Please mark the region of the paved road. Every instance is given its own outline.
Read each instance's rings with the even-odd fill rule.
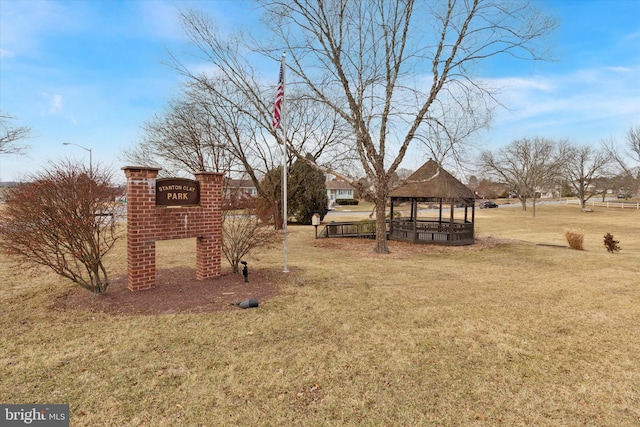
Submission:
[[[325,222],[334,220],[331,218],[338,218],[351,217],[354,219],[358,219],[367,218],[371,212],[367,211],[353,211],[346,210],[342,211],[329,211],[323,220]],[[566,201],[550,200],[546,199],[541,201],[540,200],[536,201],[536,207],[561,204],[566,204]],[[509,203],[500,204],[498,209],[511,208],[521,208],[521,202],[518,200],[513,200]],[[418,210],[422,213],[431,212],[438,212],[438,209],[428,209],[422,208]],[[606,202],[621,202],[617,198],[614,197],[605,199]],[[396,210],[404,211],[408,208],[396,208]],[[528,202],[526,206],[530,207],[532,206],[532,202]],[[603,200],[599,198],[595,201],[601,202]],[[464,208],[455,208],[461,210]],[[590,201],[594,201],[593,197]],[[477,205],[475,209],[479,209]]]

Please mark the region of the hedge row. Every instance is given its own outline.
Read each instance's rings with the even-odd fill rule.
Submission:
[[[357,205],[359,204],[359,200],[355,199],[339,199],[334,202],[337,204],[343,206]]]

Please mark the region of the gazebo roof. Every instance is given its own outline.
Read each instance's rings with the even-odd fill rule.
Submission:
[[[430,159],[416,171],[406,179],[404,184],[390,193],[390,197],[397,198],[458,198],[462,199],[475,197],[473,191],[467,187],[445,170],[434,160]]]

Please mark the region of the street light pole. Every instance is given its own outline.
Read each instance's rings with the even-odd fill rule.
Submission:
[[[63,142],[63,145],[71,145],[76,146],[85,150],[89,152],[90,173],[92,175],[93,175],[92,162],[92,149],[85,147],[75,143],[65,142]]]

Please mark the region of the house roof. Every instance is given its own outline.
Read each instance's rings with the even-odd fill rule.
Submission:
[[[353,188],[350,184],[345,181],[339,180],[331,180],[325,182],[326,189],[332,190],[333,189],[353,189]]]
[[[389,196],[394,197],[421,198],[426,197],[451,198],[474,198],[474,194],[472,190],[467,187],[445,170],[434,160],[430,159],[414,173],[407,178],[404,184],[391,192]]]
[[[255,188],[255,186],[253,182],[249,179],[237,179],[227,178],[227,186],[233,188]]]

